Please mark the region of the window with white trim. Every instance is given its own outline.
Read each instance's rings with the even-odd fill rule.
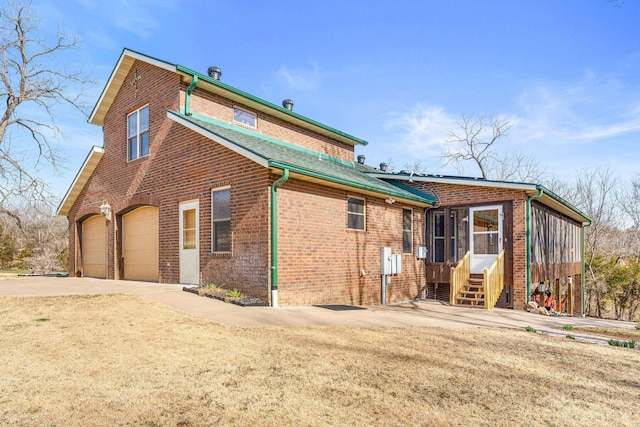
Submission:
[[[409,254],[413,253],[413,211],[410,209],[403,209],[403,254]]]
[[[348,197],[348,229],[365,231],[365,201],[366,200],[352,197]]]
[[[128,140],[127,144],[128,158],[128,162],[149,155],[149,106],[147,105],[129,114],[127,120],[127,132]]]
[[[212,252],[231,252],[231,207],[230,202],[231,196],[230,187],[226,187],[212,190]]]
[[[252,128],[256,128],[257,118],[256,114],[234,107],[234,122],[239,123]]]

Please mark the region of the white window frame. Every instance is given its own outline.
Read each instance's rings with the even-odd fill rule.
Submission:
[[[257,116],[256,114],[241,108],[234,106],[233,109],[233,122],[250,128],[255,129],[257,128]],[[239,112],[250,115],[253,119],[253,123],[252,124],[243,122],[236,119],[236,113]]]
[[[147,104],[127,114],[127,161],[130,162],[149,155],[150,147],[149,129],[150,125],[150,111],[149,104]],[[140,112],[145,109],[147,110],[147,129],[140,129]],[[136,132],[134,135],[130,135],[129,122],[130,117],[136,113]],[[147,133],[147,153],[144,155],[140,155],[142,147],[142,135]],[[132,157],[130,140],[135,137],[137,142],[136,147],[136,156]]]
[[[366,231],[366,199],[359,197],[347,196],[347,229],[354,231]],[[353,228],[349,227],[349,217],[353,215],[363,216],[363,228]],[[356,200],[361,200],[363,203],[363,211],[362,213],[350,211],[349,208],[349,202],[351,199]]]
[[[231,186],[225,186],[221,187],[218,187],[211,190],[211,249],[212,253],[230,253],[232,250],[231,225],[231,206],[229,206],[229,216],[225,218],[215,218],[214,213],[214,193],[224,191],[229,191],[229,198],[231,204]],[[229,222],[229,237],[230,241],[228,250],[216,250],[216,241],[215,224],[222,222]]]

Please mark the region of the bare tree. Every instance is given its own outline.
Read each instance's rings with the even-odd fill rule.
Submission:
[[[49,195],[47,183],[38,176],[38,169],[44,166],[57,168],[60,160],[56,152],[55,141],[60,133],[54,118],[58,107],[69,106],[84,114],[86,107],[82,101],[84,89],[90,81],[78,71],[69,71],[62,65],[55,65],[64,51],[77,49],[79,41],[75,38],[69,38],[60,31],[55,40],[49,43],[38,37],[40,23],[28,2],[11,0],[0,9],[0,100],[4,101],[0,109],[0,209],[7,210],[6,203],[14,199],[37,201],[46,201]]]
[[[615,242],[619,231],[617,227],[614,209],[615,191],[617,181],[611,169],[597,169],[592,171],[582,170],[577,174],[575,188],[572,193],[570,201],[584,212],[592,219],[592,224],[585,230],[585,244],[586,256],[585,261],[586,271],[587,311],[590,314],[601,318],[608,295],[608,286],[606,276],[602,274],[606,260],[616,256]]]
[[[35,273],[41,274],[64,270],[66,266],[66,260],[68,244],[68,224],[66,218],[54,214],[49,204],[37,204],[33,205],[24,205],[13,209],[17,214],[8,215],[0,213],[0,229],[2,233],[0,244],[6,243],[5,248],[9,253],[13,244],[13,252],[11,259],[1,260],[6,264],[11,264],[20,269],[28,269]]]
[[[463,115],[456,123],[457,128],[449,131],[449,136],[447,141],[453,148],[441,155],[446,165],[456,164],[460,167],[465,162],[474,164],[478,169],[482,178],[509,181],[539,181],[545,171],[536,161],[521,153],[507,152],[504,156],[499,156],[496,151],[496,144],[501,140],[507,137],[512,125],[506,117],[494,116],[487,118],[483,116]]]
[[[617,198],[618,203],[628,218],[629,224],[624,224],[629,238],[628,246],[626,246],[628,251],[627,256],[633,256],[638,261],[640,261],[640,178],[632,179],[630,186],[621,190]]]

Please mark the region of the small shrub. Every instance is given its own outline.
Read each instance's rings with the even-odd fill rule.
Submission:
[[[570,331],[574,329],[572,325],[568,324],[567,324],[563,326],[563,329],[567,331]]]
[[[636,324],[635,328],[636,330],[640,330],[640,323]]]
[[[530,326],[526,326],[525,329],[528,332],[536,333],[537,331],[536,329]]]
[[[566,338],[568,339],[575,340],[575,337],[571,335],[567,335]]]
[[[50,321],[49,320],[51,319],[44,317],[36,319],[35,320],[35,321],[40,322]]]
[[[607,342],[612,346],[622,347],[626,348],[635,349],[637,343],[634,341],[622,341],[611,339]]]
[[[239,289],[235,288],[233,290],[228,292],[227,296],[233,298],[239,298],[243,295],[237,290]]]
[[[212,283],[205,285],[205,288],[210,289],[217,289],[217,285],[213,283]]]

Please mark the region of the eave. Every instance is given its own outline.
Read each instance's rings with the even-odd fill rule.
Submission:
[[[270,171],[281,175],[284,169],[290,169],[290,177],[304,181],[319,184],[324,186],[343,190],[356,192],[378,198],[385,197],[394,199],[394,203],[406,203],[425,208],[433,206],[434,202],[425,197],[413,196],[408,196],[399,192],[378,189],[350,181],[340,179],[330,176],[280,162],[269,161]]]
[[[101,147],[93,146],[91,150],[59,206],[57,210],[57,215],[68,216],[68,215],[76,200],[82,191],[85,185],[93,173],[104,154],[104,149]]]
[[[136,60],[140,60],[171,72],[175,72],[175,65],[139,53],[128,49],[124,49],[120,57],[109,78],[109,79],[88,119],[88,123],[103,126],[105,117],[131,68]]]
[[[334,140],[353,146],[358,145],[368,145],[367,141],[361,139],[306,117],[290,110],[257,97],[183,66],[163,61],[128,49],[124,49],[87,121],[94,125],[104,126],[104,119],[132,67],[136,60],[141,61],[180,75],[186,84],[190,84],[196,75],[198,79],[197,87],[248,107],[314,132],[328,137]]]
[[[186,67],[180,65],[176,65],[176,70],[181,73],[184,82],[188,84],[192,83],[194,76],[198,76],[197,87],[225,98],[242,104],[253,109],[328,137],[352,146],[359,145],[368,145],[367,141],[361,139],[316,121],[292,111],[237,89],[220,81],[201,74]]]

